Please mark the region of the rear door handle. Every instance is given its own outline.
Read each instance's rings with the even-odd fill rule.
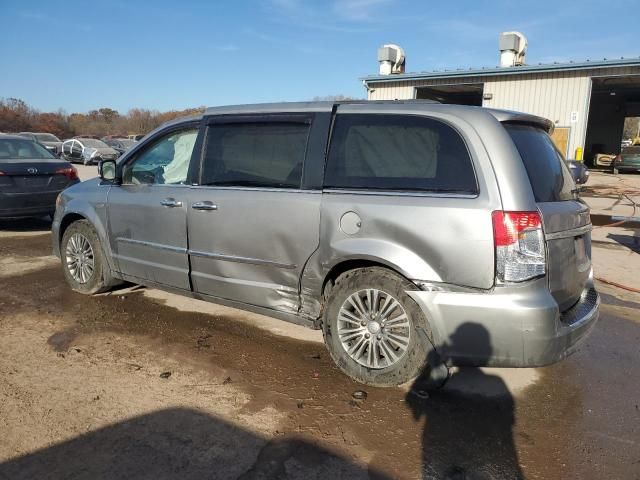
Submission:
[[[173,198],[166,198],[160,202],[162,206],[163,206],[171,208],[180,207],[182,206],[182,202],[178,201],[177,201]]]
[[[203,201],[199,202],[196,202],[192,204],[192,208],[196,210],[201,210],[208,211],[217,210],[218,206],[209,201]]]

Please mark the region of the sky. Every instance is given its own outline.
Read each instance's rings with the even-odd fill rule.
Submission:
[[[496,66],[499,60],[498,35],[503,30],[521,30],[528,38],[527,64],[640,56],[639,0],[578,1],[520,0],[483,1],[375,0],[254,0],[168,1],[104,0],[82,1],[0,0],[0,98],[18,97],[43,112],[63,109],[69,113],[109,107],[123,113],[134,106],[163,111],[190,107],[278,101],[300,101],[339,94],[361,99],[366,96],[360,78],[377,73],[377,48],[388,42],[403,46],[407,55],[407,71]]]

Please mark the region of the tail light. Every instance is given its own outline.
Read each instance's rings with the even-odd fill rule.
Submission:
[[[61,168],[56,170],[55,173],[56,174],[64,175],[66,177],[70,180],[74,180],[79,179],[78,175],[77,170],[75,167],[71,166],[72,167],[67,167]]]
[[[613,162],[616,163],[620,163],[622,162],[622,158],[621,155],[617,155],[614,159]]]
[[[494,242],[496,257],[496,277],[499,282],[522,282],[545,274],[546,264],[546,255],[541,218],[539,212],[516,212],[494,211],[492,215],[494,235]]]

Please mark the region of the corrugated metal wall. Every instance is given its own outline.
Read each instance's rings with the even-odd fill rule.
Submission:
[[[414,87],[444,85],[476,84],[484,82],[484,94],[492,94],[491,100],[484,100],[483,105],[487,107],[498,108],[520,111],[537,115],[550,119],[559,127],[570,127],[568,155],[572,157],[578,145],[584,148],[584,141],[586,133],[591,83],[591,77],[596,76],[640,75],[640,67],[625,67],[623,68],[604,68],[576,71],[562,71],[516,75],[461,77],[369,84],[374,90],[368,93],[369,100],[398,99],[407,99],[414,98]],[[574,116],[572,123],[572,112]]]
[[[498,77],[484,83],[484,92],[493,94],[493,98],[489,100],[484,100],[483,105],[489,107],[516,110],[538,115],[550,119],[559,127],[569,127],[568,156],[573,157],[576,147],[581,146],[586,133],[588,104],[590,95],[590,76],[582,72],[556,72],[523,76],[514,82],[516,77]]]

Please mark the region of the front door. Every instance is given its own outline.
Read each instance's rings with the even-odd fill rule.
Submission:
[[[187,223],[188,171],[198,132],[197,124],[171,131],[151,143],[125,164],[122,170],[122,185],[111,187],[108,198],[109,234],[112,249],[119,271],[128,276],[186,290],[190,290],[187,233]]]
[[[318,246],[321,191],[301,187],[312,115],[285,116],[272,115],[263,119],[253,117],[245,121],[241,118],[227,119],[208,125],[200,184],[191,188],[188,212],[189,248],[194,292],[282,311],[296,312],[299,304],[299,278],[306,262]]]

